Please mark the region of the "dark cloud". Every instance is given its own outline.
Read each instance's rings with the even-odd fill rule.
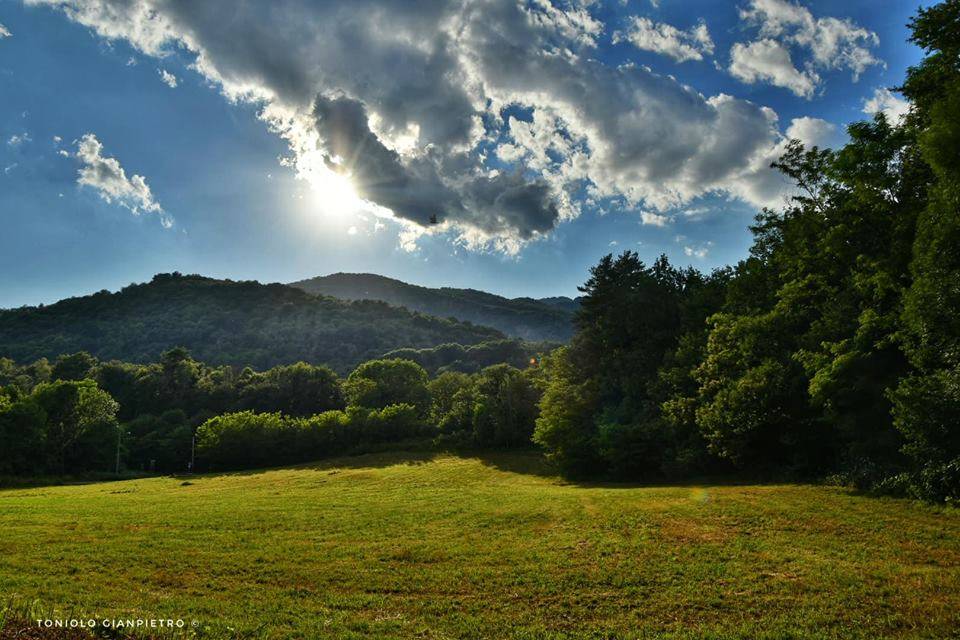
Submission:
[[[315,128],[324,144],[326,165],[339,173],[347,175],[360,196],[392,210],[394,214],[423,226],[451,219],[466,222],[491,235],[507,231],[527,240],[536,233],[549,231],[558,219],[559,212],[548,184],[541,180],[531,182],[513,174],[469,175],[441,175],[440,163],[430,152],[406,159],[384,145],[369,128],[369,116],[363,104],[351,98],[318,96],[314,103]]]

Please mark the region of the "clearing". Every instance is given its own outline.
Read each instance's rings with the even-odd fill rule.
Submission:
[[[533,455],[495,455],[484,459],[392,453],[340,459],[304,467],[182,478],[163,478],[0,491],[0,601],[44,609],[46,617],[113,617],[182,618],[197,637],[407,638],[945,638],[960,629],[960,510],[861,496],[840,488],[804,485],[638,486],[571,484],[550,475]]]

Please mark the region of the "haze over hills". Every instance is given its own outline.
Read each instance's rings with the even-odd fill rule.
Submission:
[[[579,304],[576,300],[564,297],[555,297],[542,299],[524,298],[511,299],[474,289],[442,288],[431,288],[411,284],[376,274],[337,273],[291,283],[291,285],[311,293],[331,296],[345,300],[375,300],[440,317],[448,317],[494,328],[510,336],[531,341],[567,342],[573,334],[573,315]]]
[[[155,362],[163,351],[178,346],[187,347],[199,361],[262,368],[301,361],[327,365],[343,374],[361,362],[400,348],[424,349],[451,343],[472,345],[506,338],[497,330],[449,319],[433,317],[376,301],[345,301],[312,294],[293,286],[213,279],[176,273],[156,275],[150,283],[131,285],[115,293],[104,291],[91,295],[67,299],[47,306],[0,310],[0,356],[23,362],[84,350],[99,358],[143,362]]]

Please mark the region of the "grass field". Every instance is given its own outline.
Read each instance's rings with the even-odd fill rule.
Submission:
[[[545,473],[533,456],[503,456],[481,459],[390,454],[341,459],[319,466],[182,479],[167,477],[119,482],[0,491],[0,591],[9,602],[39,602],[56,616],[127,616],[183,618],[200,637],[405,638],[949,638],[960,628],[960,513],[902,501],[858,496],[839,488],[799,485],[646,487],[569,485]]]

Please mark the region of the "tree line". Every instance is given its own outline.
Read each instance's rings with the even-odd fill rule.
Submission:
[[[754,242],[747,260],[709,275],[670,266],[664,258],[648,266],[632,253],[606,257],[591,271],[572,343],[550,355],[546,369],[547,384],[534,437],[568,474],[650,479],[717,473],[803,477],[834,475],[864,488],[950,501],[960,498],[960,126],[960,1],[951,0],[920,11],[911,23],[913,41],[927,52],[922,62],[910,69],[901,91],[911,102],[909,114],[899,123],[882,116],[849,126],[849,142],[838,150],[806,149],[795,140],[775,165],[795,183],[799,193],[783,211],[762,211],[753,227]]]
[[[22,366],[9,359],[0,359],[0,475],[56,475],[114,471],[173,472],[251,468],[309,461],[327,456],[359,453],[385,443],[416,439],[415,446],[468,447],[530,446],[539,397],[535,370],[522,371],[507,364],[492,365],[472,374],[445,370],[431,379],[426,370],[414,361],[394,358],[366,361],[343,379],[327,367],[300,363],[275,367],[262,372],[225,366],[210,366],[193,359],[185,348],[166,351],[158,362],[145,365],[115,361],[101,362],[84,351],[62,356],[52,363],[44,359]]]

